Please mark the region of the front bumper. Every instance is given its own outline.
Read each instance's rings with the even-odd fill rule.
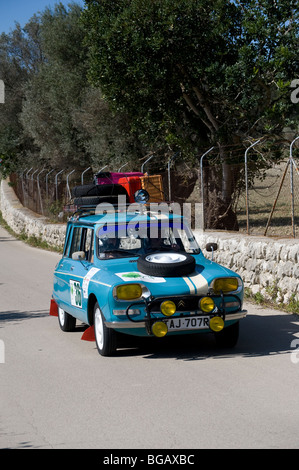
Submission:
[[[239,320],[245,318],[247,314],[247,310],[242,309],[241,301],[239,297],[231,294],[227,295],[223,295],[216,296],[212,296],[215,302],[216,307],[212,312],[208,313],[201,311],[198,306],[200,299],[204,296],[198,296],[194,295],[184,296],[159,297],[146,299],[140,301],[134,302],[127,306],[123,320],[105,321],[106,327],[118,330],[131,330],[140,331],[145,329],[148,335],[152,335],[151,328],[154,322],[159,321],[169,322],[171,319],[188,318],[192,319],[197,318],[210,319],[216,316],[220,316],[223,319],[226,327],[228,322],[234,322]],[[165,317],[160,311],[159,306],[164,300],[171,300],[175,302],[177,306],[177,311],[172,317]],[[144,310],[145,313],[142,319],[137,319],[139,317],[130,315],[129,311],[135,311],[138,310]],[[210,331],[210,328],[207,326],[192,330],[194,332],[203,331]],[[190,331],[190,328],[181,327],[178,331]],[[189,322],[182,322],[187,324]]]
[[[117,321],[105,322],[105,324],[108,328],[119,329],[119,330],[126,329],[143,329],[147,328],[148,322],[147,320],[129,321],[124,320],[122,321]],[[225,317],[225,322],[238,321],[246,317],[247,313],[247,310],[242,310],[238,312],[233,314],[227,314]],[[204,317],[208,316],[211,318],[215,315],[207,315],[203,315]],[[179,331],[191,331],[186,328],[185,330],[181,329]],[[159,320],[163,320],[163,318],[159,318]],[[186,317],[189,318],[189,316]]]

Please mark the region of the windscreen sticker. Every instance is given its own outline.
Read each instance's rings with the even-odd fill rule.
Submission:
[[[70,287],[71,301],[71,305],[76,306],[74,307],[82,308],[82,293],[79,281],[71,280],[70,281]]]
[[[99,270],[98,268],[93,268],[95,267],[91,268],[83,279],[82,285],[83,291],[83,296],[84,298],[88,298],[88,291],[89,283],[91,279]]]
[[[114,273],[124,281],[136,281],[153,283],[157,283],[166,282],[165,278],[161,277],[157,277],[151,276],[138,272],[126,272],[122,273]]]

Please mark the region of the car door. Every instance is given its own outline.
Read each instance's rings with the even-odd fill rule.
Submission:
[[[60,306],[66,311],[83,322],[87,322],[87,298],[83,295],[84,279],[92,265],[93,257],[93,244],[94,232],[93,228],[81,225],[74,225],[69,236],[69,240],[65,249],[63,257],[57,270],[60,278]]]

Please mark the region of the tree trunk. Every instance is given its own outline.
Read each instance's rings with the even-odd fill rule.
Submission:
[[[207,161],[203,169],[203,180],[204,186],[203,190],[204,198],[204,212],[205,228],[212,230],[227,230],[238,231],[239,229],[237,218],[235,213],[232,208],[233,182],[233,171],[232,166],[227,163],[227,161],[221,161],[221,168],[218,166],[210,166]]]
[[[218,142],[219,151],[221,163],[221,174],[219,175],[215,169],[210,167],[209,174],[203,175],[204,186],[203,191],[204,197],[204,201],[205,228],[212,229],[238,230],[238,224],[236,215],[232,209],[233,183],[233,177],[232,168],[228,161],[228,157],[222,144]],[[211,142],[215,142],[220,129],[218,120],[214,115],[208,100],[199,84],[195,84],[187,71],[182,66],[178,65],[182,78],[180,85],[182,91],[182,95],[189,109],[198,117],[207,128]],[[187,93],[184,83],[185,79],[191,86],[192,92]],[[206,159],[205,164],[205,170],[208,164]]]

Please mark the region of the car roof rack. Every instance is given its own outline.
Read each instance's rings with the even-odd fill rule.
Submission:
[[[158,215],[156,214],[162,211],[153,210],[150,203],[144,204],[136,203],[128,203],[119,205],[115,204],[102,202],[102,203],[95,205],[78,205],[70,204],[64,206],[64,212],[71,214],[68,220],[72,220],[93,215],[103,215],[107,214],[118,213],[118,214],[128,212],[137,214]],[[173,213],[173,209],[171,207],[171,202],[162,201],[162,203],[168,206],[169,213]]]

